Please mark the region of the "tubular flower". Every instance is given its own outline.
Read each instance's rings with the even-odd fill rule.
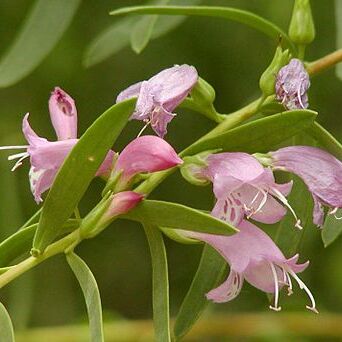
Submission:
[[[52,93],[49,100],[49,108],[51,120],[57,136],[59,140],[51,142],[37,135],[30,126],[28,120],[28,112],[24,117],[22,127],[23,133],[29,145],[19,146],[10,146],[0,147],[0,149],[14,149],[21,148],[27,151],[13,155],[7,159],[11,160],[19,158],[12,170],[13,171],[20,166],[25,158],[30,157],[30,161],[31,167],[29,173],[29,177],[31,190],[37,203],[42,201],[41,194],[50,188],[58,171],[66,157],[77,142],[77,111],[73,99],[60,88],[56,87]],[[111,150],[107,155],[97,174],[100,175],[109,172],[114,154]]]
[[[184,64],[165,69],[148,80],[140,82],[129,87],[118,95],[116,102],[120,102],[132,97],[138,97],[136,107],[131,119],[141,120],[150,125],[157,135],[163,138],[167,132],[167,124],[173,119],[175,115],[173,111],[187,96],[198,80],[198,75],[196,69],[192,66]]]
[[[273,169],[286,171],[294,173],[302,179],[307,186],[313,197],[314,203],[313,222],[319,226],[323,226],[324,216],[323,206],[330,206],[329,214],[335,214],[338,208],[342,208],[342,163],[330,154],[316,147],[304,146],[289,146],[268,154],[273,158],[271,162]]]
[[[142,173],[151,173],[167,169],[178,165],[183,162],[181,158],[179,158],[173,147],[164,140],[155,136],[143,136],[135,139],[126,146],[120,154],[115,165],[114,170],[117,174],[120,174],[120,188],[124,188],[131,181],[135,175]]]
[[[269,168],[265,168],[252,156],[245,153],[235,152],[233,153],[221,153],[209,155],[206,160],[207,166],[203,170],[202,175],[212,182],[215,196],[217,201],[212,212],[214,216],[230,222],[237,227],[244,217],[251,218],[257,221],[270,224],[280,221],[287,212],[283,205],[290,209],[296,220],[296,227],[301,228],[300,221],[293,210],[288,203],[286,197],[292,189],[292,182],[284,184],[279,184],[275,183],[273,174]]]
[[[304,109],[308,107],[308,100],[307,91],[310,86],[310,81],[309,76],[307,72],[304,67],[303,63],[298,59],[292,59],[286,66],[282,67],[277,75],[275,88],[276,92],[276,99],[282,103],[288,110],[299,109]]]
[[[265,292],[274,294],[274,304],[269,307],[276,311],[280,311],[279,300],[279,292],[283,287],[287,287],[288,295],[292,294],[293,290],[291,277],[297,282],[300,288],[304,290],[311,301],[311,305],[305,306],[309,309],[317,313],[316,304],[313,296],[307,287],[297,274],[301,272],[308,266],[309,262],[302,264],[297,264],[298,258],[298,254],[287,260],[283,254],[270,237],[257,227],[248,221],[242,220],[238,227],[240,231],[232,236],[223,236],[193,232],[182,232],[187,235],[198,240],[205,242],[217,250],[230,266],[230,272],[227,278],[221,285],[207,293],[206,297],[211,300],[217,303],[227,302],[234,299],[240,292],[244,279],[253,286]]]

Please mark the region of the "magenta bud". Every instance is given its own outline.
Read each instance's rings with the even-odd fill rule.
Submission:
[[[51,94],[49,101],[49,108],[51,120],[59,141],[60,140],[73,139],[77,138],[77,112],[74,100],[65,92],[60,88],[56,87]]]
[[[126,213],[135,207],[144,197],[144,195],[137,193],[133,191],[124,191],[114,195],[108,208],[103,218],[105,219],[109,219],[119,215],[125,214]]]
[[[143,136],[135,139],[125,147],[119,156],[115,166],[115,171],[122,172],[122,177],[125,182],[129,182],[135,175],[142,173],[148,173],[155,172],[171,168],[180,164],[184,161],[179,157],[173,147],[164,140],[155,136]]]

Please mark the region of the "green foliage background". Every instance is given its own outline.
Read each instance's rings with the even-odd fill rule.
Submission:
[[[39,134],[54,139],[52,127],[49,121],[47,103],[50,91],[57,85],[69,92],[77,103],[80,135],[108,106],[112,105],[118,92],[133,83],[149,77],[165,67],[185,63],[195,65],[201,76],[213,85],[217,93],[216,107],[220,112],[227,113],[239,108],[259,96],[258,79],[272,58],[276,44],[258,32],[239,24],[212,18],[191,17],[181,26],[164,37],[153,41],[140,55],[136,55],[129,47],[102,63],[88,69],[81,66],[84,50],[97,34],[118,19],[108,16],[109,10],[132,4],[143,4],[143,1],[103,1],[83,1],[71,26],[53,51],[35,71],[18,84],[0,91],[0,145],[25,143],[20,130],[23,114],[31,112],[31,124]],[[152,317],[150,255],[142,226],[123,220],[117,222],[95,239],[83,242],[76,251],[88,264],[98,281],[106,317],[135,319]],[[0,292],[0,299],[8,305],[15,327],[70,324],[87,320],[81,292],[63,257],[56,257],[44,263]],[[309,229],[305,234],[301,246],[302,260],[310,259],[312,265],[302,276],[316,297],[321,312],[342,312],[342,276],[340,239],[324,250],[319,230]],[[0,154],[0,235],[2,239],[18,228],[36,209],[28,184],[28,164],[11,174],[5,151]],[[341,100],[341,84],[333,69],[313,78],[310,90],[310,108],[319,112],[318,121],[342,141]],[[199,260],[201,249],[199,245],[180,245],[167,239],[166,244],[169,262],[170,280],[171,315],[175,314],[189,286]],[[316,26],[316,39],[307,52],[307,60],[314,60],[334,50],[336,33],[334,1],[312,0],[312,8]],[[186,183],[178,174],[174,174],[153,193],[152,198],[169,200],[208,210],[213,206],[213,198],[210,188],[196,188]],[[215,125],[205,118],[184,110],[177,110],[179,114],[169,127],[168,141],[179,151]],[[201,2],[208,5],[225,5],[250,10],[271,20],[286,30],[291,16],[292,1],[247,0],[223,1],[214,0]],[[33,1],[23,0],[1,0],[0,5],[0,53],[4,52],[13,39]],[[211,310],[230,312],[268,310],[268,301],[265,295],[246,284],[238,298],[230,303],[211,306]],[[95,179],[81,205],[81,213],[87,213],[98,201],[102,183]],[[282,298],[283,310],[305,310],[306,296],[298,289],[291,298]],[[140,123],[131,122],[123,133],[114,149],[118,151],[139,132]]]

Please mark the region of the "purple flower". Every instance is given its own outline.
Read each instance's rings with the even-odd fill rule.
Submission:
[[[280,69],[277,75],[275,88],[276,92],[276,99],[282,103],[288,110],[299,109],[304,109],[308,107],[308,100],[307,91],[310,86],[310,81],[309,76],[307,72],[304,67],[303,63],[298,59],[291,59],[291,61],[285,66]]]
[[[276,170],[282,170],[294,173],[304,181],[312,195],[314,200],[314,205],[313,222],[319,226],[323,226],[324,216],[323,206],[331,207],[330,214],[334,214],[338,208],[342,208],[342,163],[330,154],[318,148],[307,146],[289,146],[270,153],[272,160],[272,167]]]
[[[167,124],[172,120],[175,115],[173,111],[186,97],[198,80],[198,75],[196,70],[193,66],[185,65],[177,65],[171,68],[166,69],[162,71],[148,80],[140,82],[129,87],[118,95],[116,102],[120,102],[129,98],[137,96],[138,98],[135,110],[130,119],[141,120],[151,125],[152,129],[157,133],[157,135],[163,138],[167,132]]]
[[[240,231],[232,236],[223,236],[208,234],[182,231],[182,233],[207,243],[217,250],[227,262],[230,267],[230,272],[227,279],[218,287],[206,294],[207,298],[217,303],[227,302],[235,298],[240,292],[244,279],[253,286],[265,292],[274,294],[274,304],[269,307],[277,312],[282,308],[278,306],[279,296],[279,292],[282,287],[286,286],[288,290],[288,295],[292,294],[292,282],[291,277],[298,283],[299,287],[305,291],[311,300],[311,305],[305,307],[317,313],[315,301],[310,291],[304,283],[296,274],[301,272],[308,266],[309,262],[302,264],[297,264],[298,258],[298,254],[287,260],[283,254],[270,237],[257,227],[248,221],[242,220],[238,227]]]
[[[52,93],[49,100],[49,108],[51,120],[59,140],[51,142],[44,138],[38,136],[32,129],[29,124],[28,119],[29,114],[27,113],[24,118],[22,127],[23,133],[29,145],[19,146],[10,146],[0,147],[0,149],[11,149],[22,148],[27,151],[13,155],[7,159],[11,160],[19,158],[12,171],[21,165],[25,158],[30,157],[30,161],[31,167],[29,173],[29,177],[31,190],[37,203],[42,201],[41,195],[50,188],[61,165],[71,150],[77,142],[77,112],[74,101],[71,97],[60,88],[56,87]],[[110,151],[96,174],[98,175],[109,173],[112,163],[114,152]]]
[[[288,203],[286,197],[292,189],[292,182],[284,184],[276,184],[273,174],[269,168],[265,168],[252,156],[245,153],[235,152],[233,153],[221,153],[209,155],[206,160],[207,165],[202,172],[202,176],[210,180],[213,184],[214,193],[217,201],[212,212],[214,216],[232,223],[233,225],[238,226],[245,216],[260,222],[271,224],[280,221],[287,212],[283,205],[290,209],[296,220],[296,227],[301,228],[300,221],[293,210]]]
[[[120,182],[124,187],[132,180],[135,175],[142,173],[150,173],[167,169],[178,165],[183,162],[181,158],[179,158],[173,147],[164,140],[155,136],[143,136],[135,139],[126,146],[120,154],[115,165],[114,169],[117,173],[121,173]]]

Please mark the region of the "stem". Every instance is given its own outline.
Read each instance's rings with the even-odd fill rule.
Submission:
[[[1,288],[30,269],[34,267],[50,257],[63,252],[76,241],[79,239],[79,228],[73,232],[56,242],[47,247],[43,254],[39,257],[35,257],[31,256],[13,267],[0,276],[0,288]]]
[[[342,62],[342,49],[339,49],[315,61],[308,64],[307,69],[307,70],[310,75],[313,75],[326,70],[327,69],[341,62]]]

